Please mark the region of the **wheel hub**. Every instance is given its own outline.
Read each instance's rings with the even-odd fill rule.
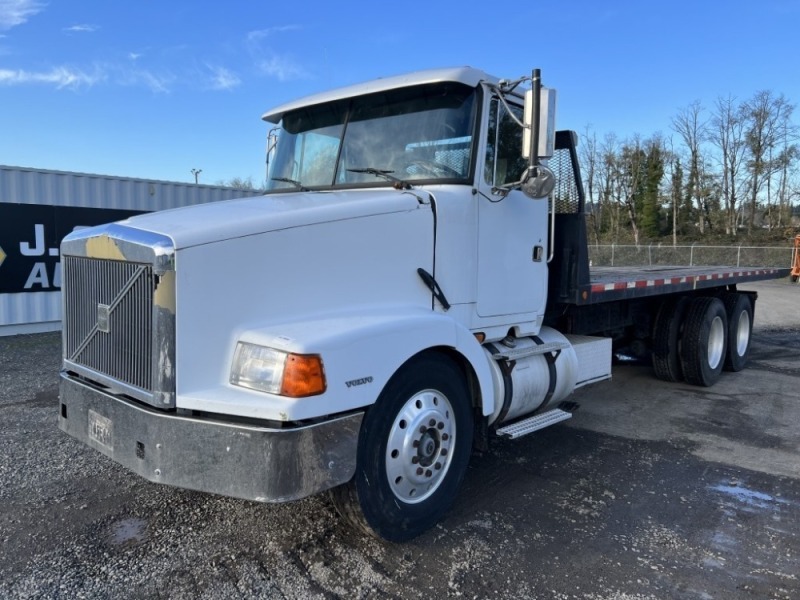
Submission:
[[[433,460],[437,454],[440,447],[440,441],[435,429],[428,429],[422,436],[418,448],[418,453],[419,463],[423,466],[430,466],[433,462]]]
[[[750,333],[750,322],[749,313],[746,311],[742,311],[739,320],[736,335],[736,349],[738,356],[744,356],[748,348]]]
[[[441,483],[451,463],[452,453],[456,433],[454,416],[451,404],[445,396],[436,390],[424,390],[411,397],[400,410],[389,433],[387,441],[385,460],[388,482],[392,491],[399,500],[413,504],[424,500],[434,493]]]
[[[725,345],[725,330],[723,322],[721,318],[717,316],[712,321],[708,338],[708,364],[710,368],[715,369],[719,364],[722,359]]]

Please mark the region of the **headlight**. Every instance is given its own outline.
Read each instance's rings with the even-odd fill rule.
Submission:
[[[234,385],[264,392],[292,397],[301,397],[321,394],[327,389],[321,357],[317,355],[300,355],[239,341],[234,357],[230,378],[230,382]]]

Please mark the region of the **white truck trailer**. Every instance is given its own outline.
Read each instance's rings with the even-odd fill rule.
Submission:
[[[389,541],[406,541],[434,525],[448,510],[464,477],[473,447],[486,448],[492,436],[518,437],[571,417],[572,404],[564,401],[575,388],[610,378],[614,351],[651,357],[657,378],[710,386],[727,370],[740,371],[747,361],[756,295],[735,290],[740,282],[785,276],[789,270],[720,268],[589,269],[584,208],[574,132],[555,130],[555,91],[542,88],[538,71],[518,81],[501,80],[469,67],[391,77],[312,96],[275,108],[263,116],[279,130],[267,195],[143,215],[71,234],[62,243],[64,321],[59,423],[63,430],[150,481],[263,502],[290,501],[328,490],[344,519]]]

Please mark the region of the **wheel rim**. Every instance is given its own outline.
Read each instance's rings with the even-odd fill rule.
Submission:
[[[708,364],[711,369],[716,369],[720,362],[723,355],[725,334],[724,329],[724,325],[721,317],[717,316],[713,320],[711,324],[708,340]]]
[[[750,332],[750,318],[749,314],[745,309],[740,313],[736,335],[736,349],[738,357],[744,356],[748,348]]]
[[[396,497],[403,502],[411,504],[422,502],[433,494],[443,481],[452,461],[456,434],[456,426],[452,407],[447,397],[435,390],[424,390],[411,397],[400,410],[392,426],[387,442],[385,461],[389,486]]]

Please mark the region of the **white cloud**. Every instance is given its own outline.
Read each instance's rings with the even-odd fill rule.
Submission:
[[[117,81],[120,85],[131,86],[142,86],[147,88],[156,93],[169,93],[175,81],[175,77],[169,74],[157,74],[147,70],[139,69],[131,71],[127,69],[122,69],[120,77]]]
[[[99,26],[88,24],[77,24],[70,27],[64,28],[63,31],[72,33],[76,33],[93,32],[98,30]]]
[[[206,64],[207,68],[212,72],[211,79],[211,89],[218,90],[230,90],[241,85],[241,79],[233,72],[223,67],[218,67]]]
[[[31,17],[43,10],[44,4],[36,0],[0,0],[0,31],[7,30],[24,23]]]
[[[255,30],[248,33],[246,39],[248,44],[258,43],[263,39],[277,33],[281,33],[300,29],[300,25],[285,25],[283,26],[276,26],[259,30]]]
[[[279,54],[263,42],[276,34],[302,29],[299,25],[285,25],[250,31],[246,37],[245,44],[258,70],[261,74],[276,78],[281,81],[304,78],[308,77],[308,72],[289,56]]]
[[[141,57],[143,56],[143,53],[129,52],[127,56],[131,61],[135,61]]]
[[[256,62],[257,67],[262,74],[276,78],[280,81],[285,81],[295,79],[302,79],[308,77],[307,71],[288,57],[274,54],[271,56],[260,60]]]
[[[0,85],[12,86],[16,85],[39,84],[53,85],[58,89],[77,89],[85,87],[90,87],[105,79],[105,74],[97,68],[93,74],[67,66],[59,66],[46,71],[35,71],[0,69]]]

